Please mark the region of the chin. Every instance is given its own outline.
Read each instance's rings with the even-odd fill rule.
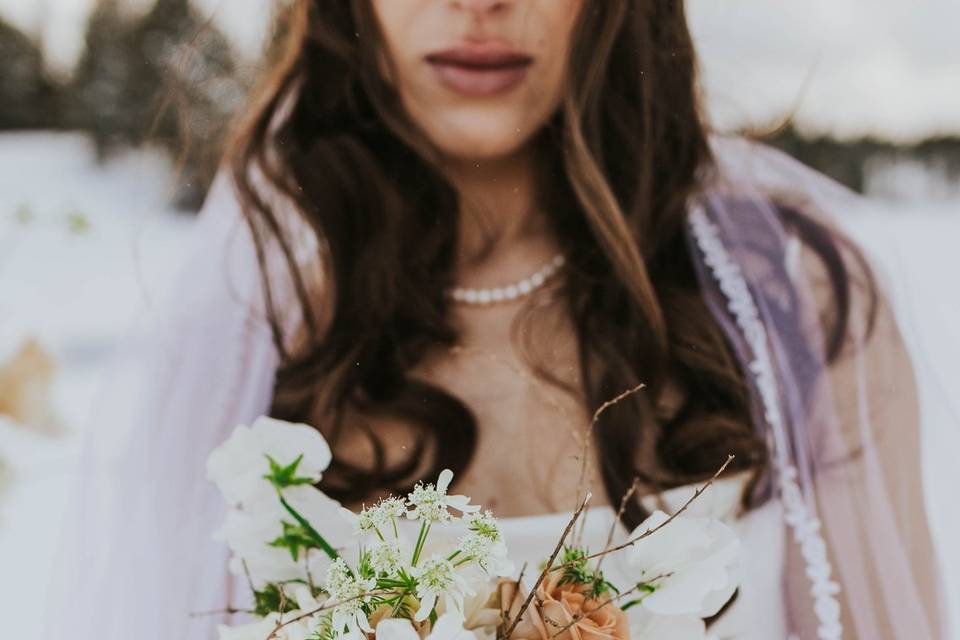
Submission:
[[[534,132],[530,126],[519,118],[506,117],[502,114],[459,113],[446,118],[437,118],[427,124],[426,131],[431,140],[445,156],[467,160],[485,160],[506,157],[514,154],[523,148]]]

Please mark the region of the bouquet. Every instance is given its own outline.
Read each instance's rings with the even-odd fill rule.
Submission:
[[[733,596],[740,544],[731,530],[718,520],[685,515],[684,510],[710,483],[706,483],[675,515],[655,512],[622,543],[593,552],[576,543],[571,534],[589,499],[587,494],[554,545],[549,539],[537,571],[516,570],[497,519],[465,496],[448,493],[453,474],[446,469],[434,483],[420,483],[406,497],[388,497],[354,514],[314,487],[332,459],[328,444],[315,428],[263,417],[250,426],[240,426],[208,459],[208,472],[231,506],[218,536],[232,549],[231,571],[248,579],[252,595],[251,622],[236,626],[220,625],[219,640],[596,640],[704,639],[704,618],[714,615]],[[608,558],[624,568],[632,583],[615,585],[605,579],[601,564]]]

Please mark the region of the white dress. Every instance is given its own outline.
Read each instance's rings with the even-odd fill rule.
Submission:
[[[780,501],[773,500],[738,517],[739,501],[747,477],[741,474],[718,481],[691,504],[686,513],[721,518],[739,534],[743,550],[741,564],[742,578],[738,596],[735,601],[709,630],[712,640],[776,640],[788,638],[783,596],[785,528]],[[534,516],[498,518],[513,559],[519,568],[524,562],[535,568],[549,553],[571,516],[568,511]],[[583,537],[584,544],[592,551],[603,549],[615,514],[610,506],[587,509]],[[660,495],[661,505],[653,495],[644,498],[644,506],[649,509],[662,508],[669,513],[677,511],[696,489],[696,484],[668,490]],[[604,562],[603,568],[606,578],[618,586],[630,585],[629,580],[619,571],[615,554]],[[617,524],[614,540],[624,541],[628,533],[622,524]]]

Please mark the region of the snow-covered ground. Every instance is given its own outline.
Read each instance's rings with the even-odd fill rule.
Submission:
[[[55,388],[55,405],[66,426],[66,434],[56,438],[16,427],[0,418],[0,458],[12,471],[6,490],[0,489],[0,638],[36,638],[36,620],[45,615],[43,595],[53,572],[51,551],[61,529],[72,526],[60,516],[76,471],[80,430],[98,384],[132,315],[149,293],[161,290],[179,260],[193,218],[169,210],[166,203],[172,177],[165,159],[144,152],[120,156],[101,167],[92,162],[92,149],[82,136],[42,134],[0,134],[0,362],[24,335],[37,335],[61,363]],[[960,550],[945,543],[960,538],[960,516],[954,508],[955,457],[960,448],[960,299],[956,280],[960,271],[960,203],[904,203],[880,206],[877,216],[852,218],[843,222],[867,249],[887,278],[914,352],[927,412],[924,437],[930,503],[950,585],[952,609],[960,614]]]

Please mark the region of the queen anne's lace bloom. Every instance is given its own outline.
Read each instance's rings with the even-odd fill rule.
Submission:
[[[452,470],[446,469],[440,473],[436,487],[432,483],[426,484],[418,483],[408,497],[408,505],[413,508],[406,513],[408,518],[426,523],[439,522],[447,522],[453,519],[448,509],[454,509],[464,514],[479,511],[479,506],[469,504],[469,497],[461,495],[447,495],[447,490],[453,476]]]
[[[361,579],[354,576],[341,557],[333,562],[328,570],[325,587],[333,601],[340,602],[337,606],[333,608],[332,619],[332,626],[338,637],[344,634],[344,628],[347,634],[352,635],[363,633],[373,633],[364,608],[369,596],[364,595],[372,590],[375,586],[375,579]]]
[[[421,621],[427,618],[436,605],[439,598],[443,596],[443,602],[447,612],[455,612],[462,616],[463,612],[464,596],[474,594],[473,590],[451,561],[440,556],[432,556],[413,571],[417,584],[416,594],[420,602],[420,607],[414,617],[414,621]]]
[[[457,558],[470,559],[477,563],[480,567],[490,575],[503,577],[511,575],[515,567],[513,562],[509,559],[506,544],[501,541],[494,541],[489,538],[474,534],[469,534],[461,538],[458,548],[459,553]]]
[[[395,541],[380,543],[371,549],[369,558],[370,566],[378,575],[389,577],[394,577],[399,573],[403,566],[403,553],[399,542]]]
[[[490,510],[483,512],[479,512],[473,513],[466,517],[469,530],[477,535],[488,539],[494,542],[498,542],[502,541],[502,535],[497,522]]]
[[[474,561],[489,574],[497,576],[507,576],[513,573],[514,563],[508,559],[508,550],[496,521],[490,511],[469,514],[464,518],[468,523],[469,533],[462,537],[458,546],[458,558],[465,559],[469,558]]]
[[[394,497],[389,497],[381,500],[374,506],[363,509],[357,516],[356,527],[358,533],[371,533],[376,532],[382,536],[392,525],[393,519],[403,516],[406,512],[406,506],[402,499]]]

